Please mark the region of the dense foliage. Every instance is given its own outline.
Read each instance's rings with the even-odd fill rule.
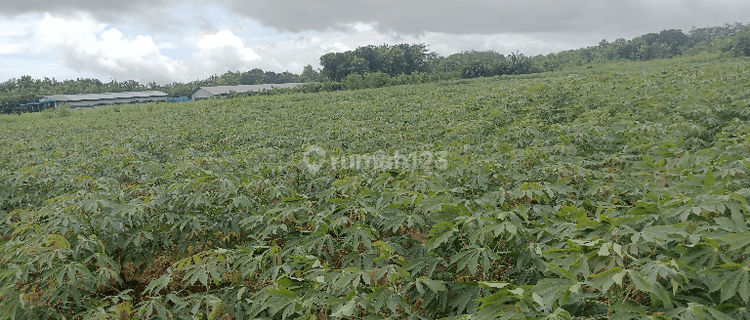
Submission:
[[[729,53],[734,56],[740,57],[741,56],[750,56],[750,29],[738,33],[727,41],[722,50]]]
[[[658,59],[665,59],[685,55],[696,55],[702,53],[718,53],[730,46],[736,36],[744,30],[748,30],[748,26],[740,23],[734,23],[721,26],[694,28],[685,33],[677,29],[664,30],[658,33],[650,33],[630,40],[620,39],[610,42],[603,40],[596,46],[566,51],[535,57],[534,65],[538,68],[545,71],[557,70],[566,66],[578,66],[594,62],[626,60],[635,61],[646,61]]]
[[[746,90],[750,60],[736,58],[610,64],[568,74],[483,78],[369,90],[250,97],[179,104],[155,104],[73,111],[61,109],[32,114],[0,116],[0,318],[25,319],[383,319],[603,318],[624,319],[750,319],[750,245],[747,201],[750,196],[750,93]]]
[[[423,44],[412,45],[400,44],[392,46],[388,45],[360,47],[352,51],[328,53],[320,57],[320,63],[323,68],[321,74],[334,81],[340,81],[350,74],[359,74],[381,72],[391,77],[397,76],[401,74],[411,74],[415,72],[429,72],[429,62],[434,59],[437,55],[428,53],[427,46]]]

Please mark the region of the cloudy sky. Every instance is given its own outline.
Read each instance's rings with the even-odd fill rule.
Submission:
[[[529,55],[543,54],[593,45],[604,39],[631,38],[646,33],[675,28],[687,31],[692,27],[703,27],[750,21],[750,1],[744,0],[390,0],[370,1],[346,0],[213,0],[116,0],[9,0],[0,7],[0,82],[26,75],[36,78],[50,77],[58,79],[97,78],[106,82],[112,79],[163,83],[192,81],[228,71],[246,71],[253,68],[300,73],[307,63],[319,68],[319,57],[328,52],[352,50],[359,46],[406,43],[426,43],[431,51],[444,55],[467,50],[495,50],[502,53],[519,52]]]

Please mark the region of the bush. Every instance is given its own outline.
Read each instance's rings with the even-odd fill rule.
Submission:
[[[67,117],[71,115],[71,110],[70,106],[66,105],[63,105],[56,108],[56,111],[59,117]]]
[[[307,93],[314,92],[329,92],[341,90],[342,88],[341,84],[337,82],[329,81],[325,81],[321,82],[306,83],[296,88],[295,89],[299,92],[303,92]]]
[[[378,88],[390,85],[392,81],[391,77],[387,74],[379,71],[377,72],[369,73],[365,73],[363,77],[363,85],[368,88]]]
[[[362,76],[356,73],[352,73],[348,75],[342,80],[342,84],[345,89],[349,90],[353,90],[365,88],[365,83]]]

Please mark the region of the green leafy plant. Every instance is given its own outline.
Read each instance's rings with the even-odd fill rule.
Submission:
[[[745,88],[750,65],[745,59],[727,58],[619,64],[577,70],[578,74],[550,74],[461,80],[356,91],[238,97],[107,112],[103,109],[70,111],[66,119],[46,113],[15,116],[0,127],[0,312],[5,318],[136,319],[565,319],[569,318],[662,319],[748,319],[750,235],[747,227],[750,173],[750,96]],[[340,165],[394,154],[442,155],[415,166]],[[311,160],[332,162],[313,172],[308,166]],[[305,155],[307,145],[321,149],[314,159]]]

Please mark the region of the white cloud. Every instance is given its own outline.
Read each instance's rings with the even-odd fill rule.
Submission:
[[[301,73],[304,67],[309,64],[319,68],[319,57],[330,52],[341,52],[355,49],[360,46],[402,43],[397,36],[381,32],[372,24],[357,23],[342,25],[334,29],[329,29],[324,32],[317,32],[310,35],[300,36],[287,41],[273,44],[256,46],[252,49],[262,58],[255,65],[260,68],[277,72],[288,71],[295,73]]]
[[[48,14],[39,24],[34,36],[38,43],[43,44],[37,47],[37,52],[51,48],[60,54],[63,64],[76,70],[100,73],[118,79],[134,79],[143,82],[155,81],[160,82],[165,82],[175,79],[183,70],[181,63],[161,54],[159,49],[151,37],[140,35],[131,40],[126,39],[121,31],[115,28],[107,28],[106,24],[100,23],[85,15],[72,19],[55,18]]]
[[[0,20],[0,30],[3,30],[0,34],[0,55],[16,54],[26,52],[32,45],[29,40],[29,37],[32,33],[35,25],[38,23],[39,15],[35,14],[27,14],[7,20]]]
[[[0,37],[0,55],[21,53],[27,50],[31,45],[24,43],[19,43],[13,39],[9,39],[8,37]],[[2,29],[0,26],[0,30]]]
[[[217,72],[244,70],[250,69],[261,60],[254,50],[245,46],[243,40],[239,37],[234,35],[232,31],[228,30],[223,30],[213,34],[204,35],[195,43],[199,51],[196,59],[196,63],[195,67],[197,72],[213,74]]]
[[[30,76],[35,79],[52,78],[59,80],[82,78],[105,78],[100,74],[94,74],[90,72],[70,69],[61,64],[57,61],[48,57],[40,56],[39,57],[22,54],[23,55],[0,55],[0,81],[4,81],[15,78],[17,79],[23,76]]]
[[[214,74],[220,74],[226,71],[247,70],[258,67],[262,59],[252,48],[245,46],[243,39],[233,34],[232,30],[224,30],[200,36],[185,36],[182,43],[164,42],[158,45],[151,36],[141,35],[126,37],[119,29],[97,21],[88,15],[80,15],[76,17],[56,17],[46,14],[34,31],[33,36],[36,45],[33,51],[36,55],[41,55],[45,52],[56,52],[60,63],[66,67],[82,72],[99,74],[122,81],[132,79],[145,83],[152,81],[159,83],[181,82],[206,78]],[[184,56],[182,60],[176,60],[162,53],[162,49],[167,50],[183,49],[193,53]]]

